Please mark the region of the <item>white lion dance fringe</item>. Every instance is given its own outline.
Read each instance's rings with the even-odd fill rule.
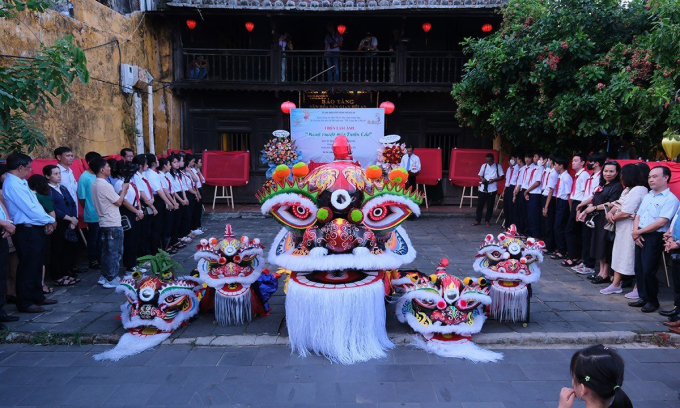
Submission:
[[[384,284],[382,280],[358,288],[336,289],[311,288],[300,284],[290,279],[286,299],[286,318],[291,348],[304,358],[311,352],[324,356],[335,363],[350,364],[385,357],[385,350],[395,347],[388,337],[385,325],[386,315],[384,300]]]
[[[220,294],[219,290],[215,290],[214,304],[215,308],[214,311],[216,320],[220,326],[244,325],[250,322],[252,318],[251,292],[249,288],[243,295],[237,296],[230,296],[228,297]]]
[[[154,347],[160,344],[169,337],[173,333],[167,332],[150,335],[140,335],[136,333],[125,333],[120,339],[117,345],[112,349],[93,356],[94,359],[98,361],[105,360],[117,361],[124,358],[137,354]]]
[[[498,321],[505,321],[516,322],[526,320],[527,312],[527,305],[528,289],[526,285],[522,289],[504,290],[499,290],[493,284],[490,289],[490,295],[492,299],[491,308],[491,316]]]
[[[467,340],[451,341],[444,342],[436,340],[427,341],[420,335],[413,335],[411,345],[427,352],[433,354],[443,357],[460,358],[466,359],[475,362],[496,362],[503,359],[503,354],[481,348],[471,341]]]

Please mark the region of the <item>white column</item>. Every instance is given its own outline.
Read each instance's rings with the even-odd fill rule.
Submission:
[[[144,154],[143,124],[143,115],[142,100],[139,92],[135,91],[133,95],[134,119],[136,135],[136,146],[137,154]]]
[[[155,140],[153,122],[153,113],[154,109],[153,96],[153,88],[150,84],[147,89],[147,99],[148,121],[149,148],[150,154],[155,154]]]

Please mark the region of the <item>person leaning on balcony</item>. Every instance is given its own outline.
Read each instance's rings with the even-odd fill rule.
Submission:
[[[285,51],[289,50],[293,50],[293,43],[291,38],[288,32],[284,32],[280,37],[278,43],[279,48],[281,51],[281,82],[286,82],[286,55]]]
[[[366,59],[365,60],[364,73],[366,82],[373,81],[375,80],[374,75],[374,69],[373,65],[376,63],[370,58],[377,56],[378,46],[378,42],[377,38],[373,36],[369,30],[359,44],[357,51],[361,51],[365,52]]]
[[[208,63],[204,55],[199,55],[189,63],[188,70],[187,68],[189,79],[203,79],[207,77],[208,69]]]
[[[333,24],[328,23],[327,26],[328,33],[325,38],[324,43],[325,57],[327,68],[328,68],[327,75],[329,82],[335,81],[339,81],[340,77],[339,60],[339,51],[343,44],[343,38],[336,30]]]

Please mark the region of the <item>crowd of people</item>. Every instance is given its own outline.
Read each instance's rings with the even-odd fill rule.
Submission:
[[[54,152],[57,165],[45,165],[39,174],[33,171],[32,160],[27,154],[15,153],[8,156],[4,165],[0,165],[0,273],[0,322],[17,321],[18,317],[9,315],[2,309],[6,301],[15,303],[20,313],[39,313],[44,311],[43,306],[58,303],[55,299],[46,298],[54,289],[45,283],[51,280],[54,286],[70,286],[81,282],[77,275],[88,270],[76,266],[79,237],[84,237],[90,269],[102,270],[98,283],[107,288],[115,288],[120,282],[121,264],[127,273],[139,268],[137,258],[163,250],[173,254],[204,232],[201,227],[203,208],[201,203],[204,178],[201,171],[202,157],[182,152],[164,157],[148,154],[135,155],[130,148],[121,149],[120,158],[105,158],[95,152],[88,152],[85,157],[88,167],[77,179],[72,168],[75,158],[71,148],[59,147]],[[79,234],[79,217],[87,224],[83,235]]]
[[[674,308],[658,312],[670,320],[664,323],[680,334],[680,243],[679,200],[668,187],[672,174],[668,166],[660,165],[652,168],[643,162],[620,165],[616,160],[608,160],[604,153],[576,154],[570,159],[562,155],[539,152],[511,153],[507,170],[495,163],[493,154],[488,155],[478,174],[480,181],[478,205],[474,225],[480,225],[484,215],[487,227],[491,222],[499,182],[505,180],[503,195],[503,210],[506,227],[514,223],[522,236],[543,239],[547,255],[579,274],[587,275],[592,284],[609,284],[599,292],[604,295],[622,294],[626,287],[633,288],[623,296],[631,300],[629,306],[639,308],[645,313],[656,312],[660,306],[657,274],[664,251],[672,253],[672,268],[674,287]]]

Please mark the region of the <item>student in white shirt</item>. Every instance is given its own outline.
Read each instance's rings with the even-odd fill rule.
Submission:
[[[153,197],[153,203],[158,213],[156,216],[152,217],[151,227],[150,244],[151,254],[156,254],[159,248],[164,248],[162,239],[163,231],[163,227],[167,220],[168,207],[174,206],[162,188],[161,178],[165,178],[158,172],[158,158],[153,154],[146,154],[148,168],[143,174],[151,186]]]
[[[486,163],[482,165],[478,174],[480,182],[478,203],[476,213],[476,221],[471,225],[480,225],[485,204],[487,208],[485,219],[485,225],[490,227],[490,221],[492,217],[497,190],[497,182],[504,179],[504,174],[502,168],[499,164],[494,162],[494,155],[490,153],[485,156]]]
[[[541,214],[541,229],[540,238],[545,242],[545,248],[548,253],[554,252],[555,248],[554,230],[553,229],[555,213],[555,201],[554,196],[557,180],[559,176],[553,167],[554,159],[553,155],[542,154],[542,159],[546,164],[542,177],[541,182],[542,193],[540,198]]]
[[[562,266],[570,267],[574,268],[579,264],[582,250],[581,237],[583,224],[576,221],[577,213],[577,208],[583,199],[585,192],[586,183],[590,176],[585,167],[587,164],[587,156],[583,153],[579,153],[573,156],[571,163],[571,168],[575,173],[572,184],[571,192],[569,196],[570,206],[570,210],[565,231],[565,235],[567,240],[567,258],[562,262]]]
[[[183,156],[174,154],[169,156],[171,167],[170,171],[172,192],[176,200],[180,205],[179,209],[175,211],[173,219],[173,228],[171,231],[170,245],[179,249],[183,248],[187,245],[184,241],[185,236],[180,234],[182,219],[188,217],[190,204],[186,194],[187,189],[185,185],[184,178],[180,170],[180,166],[183,166]]]
[[[526,192],[526,187],[530,178],[530,172],[533,167],[533,152],[526,152],[524,155],[524,165],[520,170],[516,187],[515,188],[513,198],[513,202],[515,205],[515,216],[517,229],[520,233],[524,234],[526,230],[527,214],[527,204],[523,194]]]
[[[528,181],[524,197],[527,203],[527,225],[525,235],[529,237],[540,238],[541,218],[541,214],[540,199],[542,191],[541,186],[541,179],[544,171],[543,162],[541,159],[542,155],[541,153],[535,153],[533,159],[535,164],[529,170],[529,177],[525,177]]]
[[[61,172],[61,181],[60,185],[64,186],[69,192],[76,203],[78,202],[77,191],[77,183],[71,166],[75,159],[72,150],[68,147],[59,147],[54,150],[54,157],[58,162],[57,166]],[[76,217],[79,213],[79,209],[76,205]],[[85,270],[80,272],[87,272]]]
[[[169,244],[174,226],[174,222],[180,206],[178,201],[176,199],[176,190],[173,189],[172,182],[172,177],[170,173],[171,168],[171,164],[167,158],[161,158],[158,160],[159,178],[162,190],[168,200],[165,210],[165,215],[163,219],[162,240],[162,247],[169,253],[173,254],[177,252],[176,248],[170,246]]]
[[[195,201],[192,209],[190,225],[191,233],[194,236],[202,234],[204,230],[200,229],[201,224],[200,219],[202,215],[202,196],[200,190],[202,183],[197,170],[196,167],[198,160],[198,156],[191,156],[193,157],[186,156],[187,164],[186,173],[191,177],[193,188],[195,195]]]
[[[588,156],[588,163],[587,168],[594,172],[587,181],[582,202],[577,207],[577,221],[585,222],[585,215],[583,211],[592,201],[595,190],[599,187],[600,179],[600,174],[606,160],[606,155],[603,153],[595,153]],[[591,256],[590,251],[592,237],[592,230],[586,226],[582,226],[581,240],[582,248],[581,255],[582,263],[575,267],[576,272],[582,274],[594,274],[595,259]]]
[[[517,183],[520,168],[523,164],[523,159],[519,153],[513,152],[509,159],[509,165],[506,174],[506,183],[503,195],[503,211],[506,227],[508,227],[515,222],[513,199],[512,201],[514,189]]]
[[[159,212],[154,205],[154,200],[153,189],[149,182],[143,174],[148,170],[148,165],[146,155],[140,154],[133,157],[133,163],[139,165],[139,170],[132,178],[131,183],[136,186],[139,192],[141,206],[145,213],[145,217],[141,222],[141,233],[137,255],[143,256],[155,253],[152,249],[151,245],[152,241],[152,230],[155,218]]]
[[[572,189],[573,180],[567,169],[569,162],[566,156],[558,155],[554,157],[554,163],[553,167],[558,176],[557,182],[555,188],[555,206],[554,227],[553,229],[555,238],[556,250],[555,254],[556,258],[564,258],[567,253],[567,245],[566,228],[570,213],[569,202],[569,196]]]
[[[417,174],[421,171],[421,163],[420,159],[417,155],[413,154],[413,147],[414,146],[410,145],[406,147],[407,154],[402,157],[400,167],[404,168],[408,173],[408,182],[405,186],[415,188],[416,184],[416,178]]]

